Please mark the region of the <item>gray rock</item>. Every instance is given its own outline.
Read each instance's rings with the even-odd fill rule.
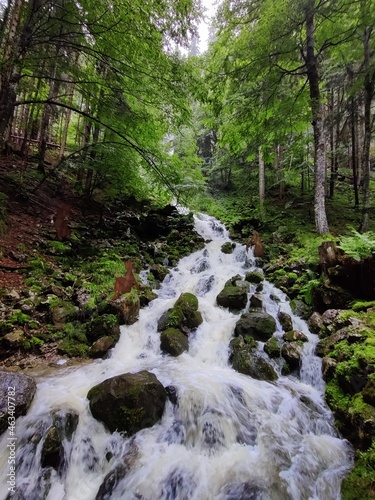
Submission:
[[[318,334],[320,333],[324,325],[322,316],[317,312],[313,312],[313,314],[309,317],[308,321],[308,325],[311,332]]]
[[[283,357],[292,371],[297,369],[298,370],[300,366],[300,361],[302,353],[302,347],[296,342],[287,342],[283,344],[281,353]]]
[[[247,301],[247,293],[246,289],[238,288],[240,287],[229,285],[231,286],[225,286],[223,290],[220,292],[216,298],[217,304],[220,306],[228,308],[232,311],[238,311],[245,308]]]
[[[161,350],[173,356],[178,356],[189,349],[188,338],[180,330],[173,328],[169,328],[166,330],[162,331],[160,336],[161,344]]]
[[[263,312],[250,312],[242,315],[240,319],[236,324],[235,329],[235,337],[240,335],[245,336],[249,335],[258,340],[266,342],[273,334],[276,330],[276,322],[274,318],[267,313]]]
[[[278,319],[285,333],[286,332],[291,331],[293,328],[293,324],[292,319],[290,315],[282,311],[279,311],[278,315]]]
[[[94,342],[89,351],[89,353],[90,357],[95,358],[101,358],[106,355],[109,350],[115,343],[114,337],[106,336],[100,338],[96,341]]]
[[[303,333],[297,330],[293,330],[286,333],[284,333],[283,338],[285,341],[290,342],[295,342],[297,341],[306,342],[308,341],[308,337]]]
[[[28,409],[30,406],[36,391],[36,384],[33,378],[20,373],[15,373],[0,371],[0,433],[2,433],[8,428],[8,417],[17,417],[26,414]],[[14,415],[9,413],[13,408],[14,403]]]

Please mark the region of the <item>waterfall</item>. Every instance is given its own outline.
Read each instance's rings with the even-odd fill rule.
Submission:
[[[229,343],[240,315],[216,306],[216,297],[230,277],[255,269],[255,258],[238,243],[232,254],[224,254],[220,247],[230,239],[226,228],[213,217],[199,214],[196,218],[196,229],[207,241],[204,249],[182,259],[165,279],[152,302],[140,312],[139,320],[134,325],[121,327],[121,336],[109,358],[71,367],[64,367],[38,378],[37,392],[28,414],[16,420],[17,443],[16,492],[11,498],[30,500],[174,500],[339,500],[342,478],[351,466],[352,455],[349,443],[338,435],[333,424],[332,414],[325,405],[320,359],[313,355],[318,336],[310,333],[305,322],[292,314],[286,295],[265,280],[263,290],[263,309],[277,318],[278,311],[284,311],[292,317],[294,328],[303,332],[309,340],[304,347],[300,375],[281,376],[279,364],[274,365],[280,376],[276,382],[261,381],[235,372],[228,361]],[[166,386],[174,386],[178,396],[178,405],[168,400],[161,422],[128,438],[118,433],[111,434],[91,416],[86,395],[93,386],[114,375],[149,370]],[[183,292],[192,292],[198,297],[203,323],[189,337],[189,350],[176,358],[161,353],[157,321]],[[62,464],[59,468],[43,467],[42,447],[45,434],[51,425],[51,412],[58,412],[63,429],[70,429],[71,414],[79,416],[75,432],[64,435]],[[6,434],[1,437],[0,475],[3,486],[0,492],[0,500],[8,499]],[[276,337],[282,335],[281,326],[277,320]]]

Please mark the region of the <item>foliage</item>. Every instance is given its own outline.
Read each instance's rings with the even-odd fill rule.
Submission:
[[[346,255],[358,261],[371,257],[372,257],[375,252],[375,232],[368,231],[362,234],[357,231],[353,228],[350,228],[351,236],[345,236],[341,237],[340,241],[340,245],[338,247],[344,251]]]

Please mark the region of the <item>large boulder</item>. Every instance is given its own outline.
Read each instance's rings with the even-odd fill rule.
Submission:
[[[230,285],[224,287],[222,291],[217,295],[216,300],[218,305],[224,307],[228,308],[232,311],[238,311],[245,308],[248,298],[247,294],[247,290],[241,287]]]
[[[144,428],[150,427],[159,421],[163,413],[165,404],[167,399],[167,393],[163,386],[153,373],[142,371],[134,374],[128,373],[108,379],[90,389],[87,395],[90,402],[90,409],[93,416],[100,421],[112,432],[118,431],[123,432],[130,436]]]
[[[257,340],[265,342],[272,337],[273,334],[276,330],[276,321],[269,313],[261,312],[254,312],[244,313],[241,317],[236,324],[234,333],[236,337],[240,335],[245,336],[249,335]]]
[[[123,324],[130,325],[134,323],[138,320],[140,308],[140,300],[138,292],[134,289],[129,292],[119,297],[118,299],[109,301],[109,306],[108,311],[117,316],[119,324]]]
[[[21,373],[13,373],[0,371],[0,433],[3,433],[8,427],[8,425],[14,423],[13,417],[18,417],[25,414],[30,406],[36,391],[36,383],[34,379]]]

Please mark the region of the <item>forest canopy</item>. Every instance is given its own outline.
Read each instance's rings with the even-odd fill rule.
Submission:
[[[229,195],[263,214],[269,200],[276,196],[283,201],[289,188],[298,188],[302,196],[312,194],[311,204],[316,231],[323,235],[330,230],[326,204],[341,194],[358,210],[360,231],[368,230],[373,209],[372,184],[375,71],[374,48],[375,0],[280,0],[222,0],[210,27],[210,45],[202,55],[198,51],[198,27],[205,13],[199,0],[112,2],[94,1],[3,0],[1,7],[0,41],[1,45],[0,146],[2,150],[15,149],[23,156],[35,156],[40,174],[46,174],[53,150],[53,168],[64,169],[75,177],[77,186],[87,197],[99,192],[106,197],[123,195],[160,201],[196,195],[204,189],[217,199]]]

